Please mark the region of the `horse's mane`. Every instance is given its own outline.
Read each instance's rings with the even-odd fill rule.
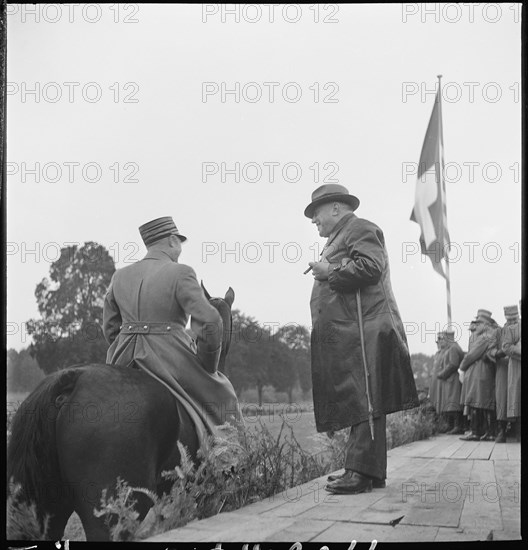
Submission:
[[[223,341],[224,345],[223,354],[225,355],[228,353],[230,345],[232,328],[232,319],[231,308],[227,302],[222,298],[210,298],[209,301],[212,306],[216,308],[220,315],[223,323]]]

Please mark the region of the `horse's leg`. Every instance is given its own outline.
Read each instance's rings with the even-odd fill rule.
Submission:
[[[50,516],[47,533],[47,539],[56,541],[63,540],[65,528],[71,515],[74,512],[73,503],[68,500],[68,502],[62,502],[60,506],[50,512]]]
[[[176,398],[172,396],[174,407],[174,416],[178,421],[178,425],[177,436],[173,436],[172,443],[172,447],[169,454],[164,460],[158,469],[160,473],[167,470],[172,470],[181,463],[181,458],[177,443],[179,441],[188,451],[195,465],[197,465],[197,452],[199,448],[199,441],[193,421],[185,409]],[[164,492],[169,493],[173,482],[165,479],[160,476],[158,477],[157,492],[160,496]]]

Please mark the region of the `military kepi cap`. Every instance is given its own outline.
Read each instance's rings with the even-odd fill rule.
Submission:
[[[476,322],[481,321],[487,322],[489,323],[493,323],[492,315],[490,311],[484,309],[480,309],[477,311],[477,315],[475,320]]]
[[[145,245],[148,246],[169,235],[174,234],[178,236],[183,242],[188,238],[180,233],[179,232],[171,216],[166,216],[155,219],[140,226],[139,231]]]
[[[360,203],[359,199],[353,195],[351,195],[346,187],[338,184],[325,184],[316,189],[312,194],[311,198],[312,202],[305,208],[304,215],[309,218],[312,218],[316,207],[327,202],[343,202],[349,204],[353,210],[357,209]]]
[[[513,319],[518,317],[519,315],[519,310],[517,305],[512,305],[510,306],[504,306],[504,314],[506,319]]]

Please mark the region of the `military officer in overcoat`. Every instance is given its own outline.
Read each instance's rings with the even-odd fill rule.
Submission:
[[[518,306],[508,306],[505,312],[508,321],[504,328],[502,343],[502,348],[509,360],[508,369],[507,417],[514,427],[516,440],[520,442],[521,436],[521,333],[521,321]]]
[[[462,411],[463,407],[460,403],[461,385],[458,374],[458,368],[464,356],[464,352],[456,341],[454,331],[446,330],[444,339],[445,341],[442,362],[442,367],[437,376],[440,382],[441,390],[441,403],[440,407],[441,413],[447,417],[450,429],[446,434],[464,434]]]
[[[110,346],[107,353],[107,363],[141,367],[162,383],[178,398],[193,420],[201,442],[208,434],[215,433],[215,427],[227,421],[237,423],[240,419],[239,405],[233,386],[226,376],[217,370],[223,335],[222,320],[219,313],[207,300],[192,268],[178,262],[185,236],[180,233],[171,217],[162,217],[142,225],[139,230],[148,252],[142,260],[117,270],[114,274],[105,299],[103,313],[103,331]],[[197,345],[185,330],[190,315],[192,331],[197,335]]]
[[[469,409],[471,420],[471,433],[459,439],[470,441],[474,441],[487,438],[491,427],[489,421],[489,414],[495,411],[495,366],[493,361],[489,358],[488,353],[495,345],[496,341],[494,324],[496,324],[488,310],[479,309],[475,321],[475,338],[460,365],[460,370],[464,372],[464,403]]]
[[[508,325],[515,321],[515,317],[512,318],[509,314],[510,305],[504,308],[506,323],[503,328],[497,327],[496,332],[496,344],[488,353],[491,359],[495,361],[496,370],[495,375],[496,414],[497,428],[498,426],[495,442],[500,443],[506,443],[507,413],[508,377],[508,365],[509,359],[502,349],[502,342]]]
[[[377,225],[354,214],[360,201],[341,185],[327,184],[316,189],[304,213],[317,227],[320,236],[328,239],[319,262],[309,262],[315,280],[310,303],[312,319],[311,359],[314,411],[317,431],[330,433],[345,428],[351,428],[346,450],[345,473],[337,478],[332,478],[326,487],[330,492],[352,494],[370,491],[373,487],[384,487],[386,475],[386,414],[415,407],[419,404],[405,332],[391,287],[389,263],[383,232]]]
[[[459,375],[459,379],[461,383],[460,403],[463,408],[464,425],[467,425],[470,421],[470,411],[469,407],[465,403],[465,396],[467,388],[467,379],[466,372],[462,371],[459,365],[458,371]],[[474,319],[470,321],[468,329],[470,333],[468,343],[468,351],[472,349],[476,336],[475,337],[476,326],[476,322]]]
[[[433,358],[432,374],[429,391],[429,400],[434,407],[436,412],[437,418],[440,419],[442,398],[441,396],[442,386],[438,377],[438,375],[441,371],[443,367],[444,347],[445,347],[444,343],[445,331],[437,332],[436,340],[437,350]]]

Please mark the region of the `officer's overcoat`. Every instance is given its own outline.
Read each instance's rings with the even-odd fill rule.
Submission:
[[[461,411],[463,407],[460,403],[461,391],[462,386],[459,379],[458,368],[464,356],[464,352],[457,342],[447,342],[444,352],[440,374],[443,379],[439,380],[441,387],[441,401],[440,412],[443,413]]]
[[[518,322],[506,325],[503,333],[502,348],[509,359],[508,370],[507,418],[516,418],[521,416],[521,322],[520,318]]]
[[[438,415],[442,412],[442,387],[441,380],[436,377],[443,369],[443,363],[445,351],[444,349],[438,349],[433,358],[433,364],[432,373],[429,391],[429,398],[431,403],[434,407]]]
[[[153,250],[148,252],[144,259],[116,271],[106,296],[104,307],[104,334],[110,345],[107,355],[107,363],[125,365],[133,361],[169,386],[174,393],[183,397],[187,409],[195,421],[198,415],[208,427],[220,424],[239,414],[238,402],[233,386],[225,375],[217,371],[213,374],[206,371],[198,360],[191,337],[184,331],[190,314],[195,331],[217,319],[221,323],[219,315],[206,299],[191,267],[172,261],[168,255],[161,251]],[[127,334],[128,327],[139,322],[147,324],[148,332]],[[222,336],[222,329],[216,333],[220,344]],[[151,325],[158,322],[160,326]]]
[[[488,352],[496,345],[495,328],[489,327],[482,333],[476,336],[472,342],[468,351],[460,364],[460,370],[465,371],[464,382],[464,405],[470,407],[495,411],[495,364],[488,356]]]
[[[314,282],[311,300],[312,330],[311,339],[312,379],[316,427],[319,432],[341,429],[368,420],[368,413],[365,380],[364,359],[368,370],[374,417],[384,414],[415,407],[419,404],[405,332],[391,287],[389,264],[383,233],[375,224],[350,213],[341,219],[328,239],[322,260],[332,264],[328,280]],[[365,358],[362,353],[357,291],[360,292]]]

